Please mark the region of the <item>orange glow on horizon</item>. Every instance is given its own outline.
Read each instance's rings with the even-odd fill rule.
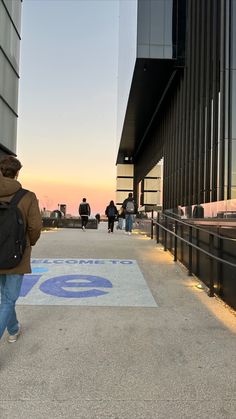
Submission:
[[[22,175],[19,179],[23,187],[32,191],[35,193],[39,201],[40,209],[46,208],[48,210],[54,210],[58,208],[58,204],[67,204],[67,213],[73,215],[78,215],[78,207],[83,197],[86,197],[91,207],[92,214],[101,213],[99,214],[104,214],[106,206],[109,204],[110,200],[115,200],[115,181],[110,180],[105,184],[84,184],[82,185],[78,182],[69,182],[64,179],[63,180],[59,179],[47,180],[45,178],[39,179]]]

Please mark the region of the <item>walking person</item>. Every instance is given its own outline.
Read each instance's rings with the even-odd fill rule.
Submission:
[[[83,199],[79,206],[79,214],[81,218],[81,227],[83,231],[85,231],[88,221],[89,217],[91,213],[91,209],[89,203],[86,202],[86,198],[83,198]]]
[[[118,214],[118,220],[117,227],[116,225],[117,230],[123,230],[125,227],[125,217],[124,210],[121,205],[120,211],[119,209]]]
[[[24,274],[31,273],[30,259],[31,255],[31,246],[35,245],[40,236],[42,225],[42,220],[38,204],[38,200],[33,192],[22,189],[21,185],[17,180],[19,172],[22,166],[19,160],[12,156],[5,156],[0,161],[0,227],[1,231],[0,254],[0,289],[1,293],[0,302],[0,340],[6,328],[9,334],[7,342],[12,343],[16,341],[21,331],[21,326],[17,319],[15,307],[16,302],[19,296]],[[19,223],[14,222],[16,213],[21,227],[17,227]],[[16,233],[19,238],[21,233],[21,240],[16,241],[15,237]],[[7,233],[7,239],[3,240]],[[13,251],[10,244],[13,244]]]
[[[108,218],[108,233],[113,233],[114,228],[114,224],[116,217],[118,213],[118,211],[115,205],[113,200],[111,200],[109,205],[106,208],[105,213]]]
[[[122,205],[125,215],[125,233],[131,235],[132,231],[134,218],[134,214],[136,214],[137,210],[137,205],[134,200],[133,195],[131,192],[128,195],[128,196],[124,201]]]

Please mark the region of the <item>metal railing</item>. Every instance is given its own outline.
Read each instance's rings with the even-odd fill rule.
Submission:
[[[151,237],[153,240],[154,234],[154,226],[156,226],[156,240],[159,244],[160,234],[160,229],[164,230],[164,250],[167,251],[167,235],[168,233],[174,237],[174,261],[177,261],[177,256],[178,240],[184,243],[188,246],[188,273],[190,276],[194,273],[192,272],[193,248],[209,257],[210,261],[210,269],[209,292],[209,296],[213,297],[215,293],[214,290],[213,263],[215,260],[218,264],[218,270],[220,265],[224,264],[234,268],[236,268],[236,264],[226,260],[221,257],[222,241],[228,241],[235,242],[235,240],[231,238],[226,237],[187,222],[162,213],[161,216],[163,218],[164,226],[160,219],[160,214],[159,212],[156,219],[153,218],[153,212],[152,210],[151,225]],[[209,235],[209,251],[207,251],[192,242],[193,236],[193,229],[197,231],[202,231]],[[184,238],[178,234],[179,225],[183,225],[189,229],[188,240]],[[214,237],[218,239],[218,249],[221,256],[217,256],[211,252],[213,252]],[[172,227],[174,224],[174,231],[168,228],[168,220],[172,220]]]

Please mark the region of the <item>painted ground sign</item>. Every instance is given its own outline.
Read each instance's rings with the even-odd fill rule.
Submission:
[[[32,274],[25,275],[18,304],[37,305],[78,305],[101,306],[133,306],[156,307],[157,305],[135,260],[113,259],[32,259]]]

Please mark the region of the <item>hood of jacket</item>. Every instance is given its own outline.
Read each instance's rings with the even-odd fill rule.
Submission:
[[[21,187],[21,185],[17,180],[5,177],[2,174],[0,170],[0,198],[11,196],[15,194]]]

